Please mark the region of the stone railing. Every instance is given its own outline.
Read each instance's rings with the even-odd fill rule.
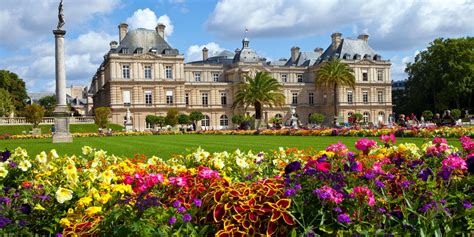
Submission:
[[[22,117],[18,117],[10,118],[0,117],[0,125],[29,125],[31,124],[26,121],[26,118]],[[88,117],[70,117],[69,123],[72,124],[93,124],[94,122],[94,117],[90,116],[86,116]],[[44,117],[41,123],[39,124],[54,124],[54,117]]]

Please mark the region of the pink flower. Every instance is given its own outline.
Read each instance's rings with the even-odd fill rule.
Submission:
[[[383,164],[379,162],[375,162],[373,165],[373,170],[378,173],[381,174],[385,174],[385,172],[382,168],[381,165]]]
[[[443,166],[443,168],[454,169],[464,170],[467,169],[467,165],[465,161],[461,158],[457,156],[449,156],[441,162]]]
[[[332,188],[328,186],[324,186],[319,189],[314,190],[313,193],[317,195],[321,198],[327,200],[328,200],[337,204],[341,203],[343,200],[343,195]]]
[[[347,151],[347,146],[343,144],[343,143],[339,141],[338,143],[334,144],[332,144],[326,148],[326,151],[331,151],[337,154],[342,156],[346,155],[348,150]]]
[[[184,177],[170,177],[169,180],[169,184],[179,186],[186,186],[187,179]]]
[[[466,136],[462,136],[460,139],[463,149],[466,153],[469,153],[474,152],[474,142],[471,138]]]
[[[442,143],[447,144],[447,140],[439,137],[435,137],[432,142],[434,144],[440,144]]]
[[[356,149],[357,149],[361,151],[365,151],[373,147],[377,144],[376,141],[365,138],[361,138],[363,139],[359,139],[355,144]]]
[[[374,206],[375,204],[375,198],[373,194],[369,188],[365,186],[357,186],[356,188],[355,186],[351,195],[352,196],[356,198],[363,199],[367,198],[367,202],[369,206]]]
[[[328,162],[319,162],[321,163],[317,163],[316,168],[318,170],[324,172],[328,172],[331,167],[331,163],[330,165]]]
[[[202,178],[215,178],[219,177],[219,173],[213,170],[208,168],[209,167],[200,167],[199,170],[198,176]]]
[[[132,177],[127,175],[124,180],[124,184],[125,184],[129,185],[133,183],[133,181],[134,181]]]
[[[386,134],[381,135],[380,139],[383,143],[388,144],[397,142],[396,141],[396,139],[393,133],[389,134],[391,135],[384,135]]]

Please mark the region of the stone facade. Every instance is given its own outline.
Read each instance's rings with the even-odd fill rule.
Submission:
[[[167,44],[163,37],[165,29],[164,25],[158,25],[155,31],[143,29],[128,30],[126,24],[122,23],[119,27],[120,37],[119,42],[112,41],[110,50],[104,57],[103,62],[92,79],[89,92],[93,97],[94,107],[106,106],[112,109],[111,123],[124,124],[127,107],[131,111],[134,130],[147,130],[145,119],[147,115],[166,115],[167,109],[176,108],[182,113],[188,114],[193,111],[200,111],[207,117],[200,123],[210,129],[219,129],[234,128],[231,119],[233,115],[244,113],[243,108],[232,110],[231,106],[239,83],[247,75],[253,76],[260,71],[268,72],[283,84],[283,92],[286,97],[285,106],[264,109],[263,120],[268,121],[275,116],[281,116],[285,122],[290,118],[290,106],[295,106],[297,114],[302,124],[307,124],[309,115],[315,112],[324,113],[329,124],[334,114],[333,88],[316,88],[314,81],[315,73],[324,61],[334,57],[338,57],[353,68],[357,82],[355,88],[339,87],[337,91],[338,95],[338,112],[340,122],[347,121],[350,113],[365,113],[366,121],[376,124],[380,121],[387,123],[387,115],[392,113],[390,62],[382,59],[368,45],[368,35],[363,35],[357,39],[342,39],[342,34],[336,33],[332,35],[333,43],[325,50],[318,48],[310,52],[301,52],[297,46],[290,50],[291,59],[284,59],[274,62],[268,62],[259,56],[250,46],[250,42],[247,38],[243,39],[241,48],[233,52],[228,51],[209,57],[207,48],[203,48],[203,60],[186,63],[184,56]],[[245,111],[250,115],[254,114],[253,107]],[[352,101],[348,96],[352,92]]]

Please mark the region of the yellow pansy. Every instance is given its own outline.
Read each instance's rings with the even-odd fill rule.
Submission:
[[[97,199],[97,201],[103,204],[107,203],[112,197],[109,193],[107,193],[100,195]]]
[[[59,158],[59,157],[56,150],[55,149],[51,149],[53,150],[50,150],[49,155],[48,153],[49,158],[54,159]]]
[[[56,198],[59,203],[64,203],[64,202],[72,199],[73,195],[73,191],[71,190],[60,187],[56,192]]]
[[[8,172],[8,171],[4,166],[0,166],[0,178],[5,178],[7,176]]]
[[[47,161],[47,155],[43,150],[41,153],[36,156],[36,160],[37,159],[39,163],[46,163]]]
[[[84,207],[90,205],[90,203],[91,203],[93,199],[91,197],[87,196],[88,197],[83,197],[80,199],[79,200],[77,204],[79,205],[77,206]]]
[[[85,155],[89,155],[93,150],[91,147],[87,146],[83,146],[82,149],[82,153]]]
[[[67,227],[71,226],[71,222],[66,218],[62,218],[59,223],[64,227]]]
[[[31,164],[28,160],[23,160],[19,163],[18,167],[23,171],[27,171],[30,167],[31,168],[32,165]]]
[[[35,205],[33,209],[36,210],[46,211],[44,210],[47,210],[43,207],[39,204],[39,203]]]
[[[102,211],[102,207],[94,206],[92,207],[90,207],[85,210],[85,213],[90,216],[91,216]]]

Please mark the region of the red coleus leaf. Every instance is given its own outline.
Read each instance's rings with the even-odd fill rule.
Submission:
[[[251,225],[247,231],[249,236],[254,236],[255,234],[255,228],[252,226]]]
[[[231,237],[231,234],[224,230],[221,230],[217,232],[215,236],[218,237]]]
[[[244,216],[242,215],[236,214],[238,215],[234,215],[232,216],[236,221],[241,222],[243,220]]]
[[[265,202],[259,210],[263,212],[268,212],[273,210],[274,208],[272,207],[272,203],[266,202],[266,204]]]
[[[291,225],[295,224],[294,220],[293,219],[288,213],[284,212],[282,212],[282,217],[286,224]]]
[[[233,197],[240,197],[241,196],[240,192],[236,191],[237,190],[232,190],[231,192],[230,190],[230,195]]]
[[[253,198],[249,200],[248,203],[249,206],[254,206],[256,202],[255,198]]]
[[[276,210],[275,209],[272,213],[272,215],[270,221],[273,222],[277,221],[281,216],[283,212]]]
[[[269,189],[265,195],[268,197],[272,197],[275,193],[276,192],[271,189]]]
[[[270,236],[276,232],[278,226],[277,223],[273,222],[268,222],[266,234],[268,235],[266,236]]]
[[[280,210],[282,209],[286,209],[289,208],[291,204],[291,200],[289,199],[280,199],[278,202],[277,200],[276,207],[277,205]]]
[[[231,222],[227,220],[225,220],[224,223],[224,230],[229,231],[230,231],[234,228],[234,224],[231,224]]]
[[[214,198],[215,202],[219,203],[220,201],[221,203],[221,199],[224,192],[222,191],[217,191],[216,193],[215,191]]]
[[[217,204],[215,208],[214,207],[213,216],[215,222],[220,222],[222,219],[225,213],[225,209],[223,204]]]
[[[247,230],[249,229],[251,225],[250,221],[246,220],[242,222],[242,226]]]
[[[226,211],[232,208],[233,204],[234,203],[229,203],[231,202],[225,204],[225,209]]]
[[[249,216],[249,220],[252,222],[256,222],[258,218],[258,215],[256,213],[252,212],[250,212],[248,218]]]

